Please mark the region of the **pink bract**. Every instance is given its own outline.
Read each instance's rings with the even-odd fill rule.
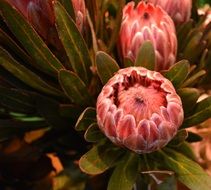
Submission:
[[[55,18],[53,8],[53,2],[56,0],[7,0],[10,4],[16,7],[29,21],[35,28],[44,39],[48,39],[48,36],[55,32],[54,23],[55,25]],[[76,17],[76,24],[80,32],[84,31],[83,30],[83,27],[86,21],[86,11],[85,4],[84,0],[72,0],[72,2],[74,10]]]
[[[137,57],[138,52],[140,48],[144,41],[151,41],[154,47],[156,55],[156,63],[155,70],[158,71],[167,69],[175,63],[175,59],[177,51],[177,40],[174,23],[167,13],[163,11],[160,7],[156,7],[151,4],[146,4],[143,2],[139,3],[136,8],[134,2],[130,2],[124,7],[123,11],[123,15],[121,27],[119,37],[119,43],[118,45],[120,54],[124,58],[129,58],[134,62]]]
[[[141,67],[129,67],[118,71],[108,82],[103,88],[97,99],[97,119],[99,127],[108,138],[114,143],[118,145],[123,146],[137,153],[147,153],[155,151],[163,147],[174,137],[183,121],[184,117],[182,105],[180,98],[177,94],[171,82],[156,71],[151,71]]]
[[[191,13],[192,4],[192,0],[147,0],[147,2],[152,3],[155,5],[159,5],[160,6],[169,14],[176,24],[180,24],[186,22],[190,19]]]

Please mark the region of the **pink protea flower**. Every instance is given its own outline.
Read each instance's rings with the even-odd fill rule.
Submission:
[[[33,25],[36,30],[45,40],[50,41],[54,41],[56,37],[55,36],[56,30],[54,24],[55,26],[55,18],[53,8],[53,2],[57,0],[7,0],[7,1],[18,9],[29,21]],[[80,32],[84,31],[83,30],[83,27],[86,21],[86,11],[85,4],[84,0],[72,0],[73,5],[75,14],[76,16],[76,24]]]
[[[188,21],[190,19],[192,6],[192,0],[146,0],[147,2],[152,3],[155,5],[158,5],[162,7],[171,17],[175,22],[177,24],[183,23]]]
[[[181,101],[170,81],[157,72],[148,70],[142,67],[130,67],[120,70],[113,76],[103,88],[97,99],[97,119],[99,127],[108,138],[115,144],[126,147],[129,149],[138,153],[147,153],[158,150],[164,146],[174,137],[183,121],[183,110]]]
[[[158,71],[163,70],[168,68],[175,63],[175,59],[177,50],[177,41],[174,23],[167,13],[163,11],[160,7],[156,7],[151,4],[146,4],[143,2],[139,3],[135,9],[134,6],[134,2],[129,2],[124,8],[123,13],[123,17],[119,37],[119,51],[123,58],[130,58],[134,62],[137,56],[139,50],[144,41],[150,40],[154,47],[156,55],[156,63],[155,70]]]

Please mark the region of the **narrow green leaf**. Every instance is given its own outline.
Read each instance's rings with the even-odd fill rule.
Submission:
[[[5,68],[5,69],[11,73],[16,77],[22,81],[26,84],[36,89],[45,93],[57,96],[64,96],[62,92],[51,86],[44,81],[37,75],[22,65],[20,64],[10,56],[8,52],[1,48],[0,49],[0,65]]]
[[[122,20],[122,16],[123,12],[122,11],[124,7],[125,3],[125,0],[118,0],[118,9],[116,15],[117,15],[115,21],[115,26],[112,32],[112,36],[111,34],[109,45],[108,48],[108,52],[112,52],[113,49],[116,43],[118,38],[119,32],[121,26]]]
[[[197,32],[188,43],[185,48],[183,52],[184,56],[184,58],[190,61],[191,62],[195,62],[195,61],[197,58],[199,53],[201,53],[201,51],[205,48],[205,44],[199,42],[203,41],[202,40],[203,33],[201,32]]]
[[[11,30],[26,50],[30,55],[36,62],[39,66],[40,70],[47,73],[52,75],[56,74],[58,70],[63,68],[63,66],[59,61],[51,52],[43,41],[35,31],[33,28],[25,19],[20,13],[5,1],[0,1],[0,9],[4,18],[6,22],[9,26]]]
[[[87,129],[92,123],[96,123],[96,112],[95,108],[89,107],[85,109],[81,114],[77,121],[76,126],[75,124],[75,129],[78,131],[82,131]]]
[[[184,184],[189,188],[192,190],[197,190],[201,189],[206,190],[210,190],[211,188],[211,177],[195,162],[189,159],[185,156],[173,150],[165,148],[164,151],[160,152],[162,156],[165,163],[166,167],[172,170],[176,173],[176,175],[180,182]]]
[[[124,67],[129,67],[134,66],[134,64],[130,58],[126,57],[125,59],[124,57],[123,64],[124,62]]]
[[[102,83],[104,84],[108,83],[107,82],[114,74],[116,72],[119,70],[119,67],[115,60],[110,56],[104,52],[100,51],[98,53],[97,51],[96,59],[97,71]]]
[[[174,146],[172,147],[177,146],[181,145],[181,143],[182,143],[186,140],[188,136],[188,132],[184,129],[180,129],[182,130],[179,130],[175,137],[169,142],[168,146]]]
[[[34,65],[32,60],[26,52],[18,46],[16,42],[6,33],[0,28],[0,42],[2,46],[3,44],[3,47],[6,47],[13,52],[20,58],[26,62],[30,64],[31,64],[36,67],[36,65]]]
[[[194,84],[198,82],[202,76],[203,76],[207,73],[206,72],[205,70],[202,70],[198,72],[186,80],[181,86],[182,87],[190,86],[194,86]]]
[[[93,103],[92,97],[90,95],[86,86],[82,80],[73,72],[66,70],[60,70],[59,75],[59,81],[63,89],[66,94],[70,99],[72,102],[78,105],[84,106],[85,105],[89,105]]]
[[[95,146],[79,159],[79,165],[82,171],[86,173],[91,175],[95,175],[100,174],[104,172],[110,168],[114,166],[114,165],[118,160],[118,159],[122,154],[122,149],[117,149],[119,148],[114,147],[109,143],[110,144],[97,145]]]
[[[37,111],[49,124],[55,128],[63,129],[66,128],[66,129],[69,128],[70,124],[68,119],[61,117],[59,110],[60,107],[59,102],[55,101],[55,100],[45,96],[42,96],[38,94],[37,93],[34,97],[36,104]]]
[[[181,98],[185,114],[186,113],[187,113],[191,111],[195,105],[200,95],[199,90],[195,88],[182,88],[177,91],[178,94]]]
[[[180,87],[180,86],[184,81],[187,77],[189,72],[190,66],[188,62],[189,61],[183,60],[178,62],[174,65],[165,73],[165,77],[169,79],[173,84],[176,88]]]
[[[5,107],[13,111],[24,113],[34,113],[35,111],[35,106],[33,100],[33,98],[28,94],[22,90],[12,89],[1,87],[0,88],[0,104]]]
[[[151,42],[149,41],[147,41],[143,43],[139,50],[138,55],[135,62],[135,66],[141,66],[146,68],[150,70],[154,70],[155,68],[155,51],[153,46]]]
[[[75,22],[76,18],[73,5],[72,1],[63,0],[59,0],[63,6],[66,10],[67,12]]]
[[[73,69],[77,74],[83,81],[86,84],[88,84],[89,78],[89,76],[91,72],[90,68],[92,64],[88,49],[83,38],[77,28],[73,20],[68,14],[59,2],[55,2],[54,7],[56,19],[56,25],[59,36],[62,42],[65,49],[70,62]]]
[[[80,106],[77,106],[73,104],[60,104],[60,112],[61,116],[68,118],[74,118],[72,119],[78,118],[83,110]]]
[[[199,124],[207,119],[211,117],[211,97],[209,97],[197,103],[194,110],[193,109],[193,114],[192,112],[191,116],[190,116],[186,118],[183,124],[183,127],[188,127]]]
[[[138,168],[139,162],[138,155],[134,153],[130,153],[129,155],[128,153],[116,167],[109,181],[108,188],[108,190],[128,190],[132,190],[134,184],[136,180],[138,173]]]
[[[193,151],[192,147],[191,147],[190,143],[189,143],[185,141],[186,142],[184,142],[178,146],[174,147],[174,151],[175,150],[180,153],[184,155],[190,159],[193,159],[191,160],[196,161],[196,157],[194,152]]]
[[[188,139],[187,137],[186,141],[191,143],[196,142],[202,141],[203,140],[203,136],[202,138],[201,136],[197,134],[192,132],[188,132]]]
[[[158,189],[156,190],[177,190],[177,181],[175,177],[173,176],[172,176],[168,177],[168,178],[164,180],[164,182],[159,185],[158,184]]]
[[[88,128],[85,133],[84,136],[85,140],[88,142],[97,142],[103,139],[104,137],[105,139],[105,135],[103,135],[103,134],[100,130],[97,124],[96,123],[92,123]]]

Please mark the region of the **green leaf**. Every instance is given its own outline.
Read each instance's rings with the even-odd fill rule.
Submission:
[[[153,43],[149,41],[145,41],[142,45],[139,50],[138,55],[135,62],[135,66],[141,66],[146,68],[150,70],[154,70],[155,68],[155,52],[154,48],[152,44]]]
[[[172,147],[177,146],[181,145],[181,143],[182,143],[186,140],[188,136],[188,132],[184,129],[180,129],[182,130],[179,130],[175,137],[169,142],[168,146],[174,146]]]
[[[10,56],[8,52],[1,48],[0,49],[0,65],[5,68],[5,69],[11,73],[16,77],[26,84],[34,88],[35,89],[48,94],[56,96],[60,96],[62,97],[64,96],[62,92],[51,86],[44,81],[37,75],[22,65],[20,64]]]
[[[93,103],[93,100],[86,87],[86,86],[82,80],[73,72],[66,70],[60,70],[59,75],[59,82],[67,96],[69,97],[72,102],[80,106],[89,105]]]
[[[114,170],[113,174],[112,174],[108,184],[108,190],[132,190],[134,184],[138,175],[138,168],[139,162],[138,155],[134,153],[130,153],[130,151],[122,160],[116,167]]]
[[[80,158],[79,163],[79,165],[82,171],[86,173],[91,175],[95,175],[100,174],[104,172],[110,168],[114,166],[114,165],[119,159],[119,158],[122,154],[122,149],[117,148],[112,146],[113,145],[109,143],[107,144],[100,144],[95,146]]]
[[[35,61],[36,59],[36,64],[39,66],[40,70],[47,73],[52,75],[57,74],[58,70],[63,68],[63,66],[59,61],[51,52],[43,41],[35,31],[33,28],[25,19],[20,13],[5,1],[0,1],[0,9],[5,20],[16,37],[21,43],[26,50]]]
[[[76,20],[75,16],[76,18],[73,5],[72,1],[60,0],[59,0],[63,7],[65,8],[67,12],[71,17],[75,22],[75,18]]]
[[[21,59],[27,63],[32,64],[33,66],[33,62],[32,60],[26,52],[21,49],[13,39],[6,33],[0,28],[0,41],[1,45],[7,49],[8,49],[14,53]],[[36,66],[35,64],[34,66]]]
[[[178,62],[174,65],[165,73],[165,77],[169,79],[173,84],[176,88],[180,87],[180,86],[184,81],[187,77],[189,72],[190,66],[188,62],[189,61],[183,60]]]
[[[78,118],[83,110],[80,106],[78,106],[71,104],[60,104],[60,110],[59,108],[61,116],[68,118],[74,118],[72,119]]]
[[[195,88],[182,88],[177,91],[177,92],[180,97],[181,97],[182,103],[184,110],[185,113],[187,113],[191,111],[195,105],[200,95],[199,90]]]
[[[115,60],[110,56],[104,52],[100,51],[98,53],[97,51],[96,59],[97,71],[102,83],[104,84],[108,83],[107,82],[114,74],[116,72],[119,70],[119,67]]]
[[[189,143],[185,141],[186,142],[184,142],[178,146],[174,147],[174,151],[175,150],[180,153],[181,153],[187,157],[195,161],[196,161],[196,157],[194,152],[193,152],[192,148]]]
[[[164,180],[164,182],[159,185],[158,184],[158,189],[156,190],[177,190],[177,182],[175,177],[173,176],[172,176],[168,177],[168,178]]]
[[[100,130],[97,124],[96,123],[92,123],[88,128],[85,133],[84,136],[85,140],[89,142],[97,142],[103,139],[104,137],[105,139],[105,137],[101,131]]]
[[[108,50],[108,52],[112,52],[113,49],[118,39],[119,31],[121,26],[122,20],[122,16],[123,12],[122,11],[124,7],[125,3],[125,0],[118,0],[118,9],[116,15],[117,15],[114,22],[115,26],[113,29],[110,39]]]
[[[192,132],[188,132],[188,139],[187,137],[186,141],[191,143],[196,142],[202,141],[203,140],[203,136],[202,138],[201,136],[197,134]]]
[[[5,107],[11,110],[16,112],[27,113],[34,113],[35,111],[35,106],[32,97],[26,92],[22,90],[12,89],[1,87],[0,88],[0,104]]]
[[[203,76],[207,73],[206,72],[205,70],[201,70],[186,80],[181,86],[182,87],[190,86],[194,86],[194,84],[198,82],[202,76]]]
[[[55,2],[54,5],[55,14],[56,18],[56,25],[59,36],[62,42],[65,49],[70,62],[73,69],[77,74],[83,81],[87,85],[89,80],[89,76],[91,73],[90,66],[91,68],[91,58],[90,58],[88,49],[83,38],[77,28],[73,20],[68,14],[59,2]]]
[[[37,93],[34,97],[36,103],[36,107],[39,114],[44,117],[49,124],[54,127],[57,128],[61,129],[62,128],[69,128],[71,124],[70,123],[66,118],[61,117],[59,110],[60,108],[59,102],[55,101],[55,100],[48,97],[42,96],[38,94]]]
[[[162,156],[166,166],[168,168],[175,172],[178,179],[178,180],[192,190],[197,190],[201,189],[206,190],[210,190],[211,188],[211,177],[195,162],[189,159],[185,156],[173,150],[165,148],[163,152],[159,151]]]
[[[134,64],[130,58],[126,57],[126,59],[125,57],[123,61],[124,63],[124,67],[129,67],[134,66]]]
[[[206,47],[205,44],[199,42],[203,41],[202,40],[203,33],[201,32],[197,32],[187,44],[183,52],[185,59],[189,60],[190,62],[194,62],[198,59],[197,58],[199,55],[203,50]]]
[[[188,117],[185,120],[183,124],[183,127],[188,127],[199,124],[207,119],[211,117],[211,97],[209,97],[197,103],[194,109],[192,114]]]
[[[82,131],[87,129],[92,123],[96,123],[96,112],[95,108],[89,107],[85,109],[81,114],[77,121],[76,126],[75,124],[75,129],[78,131]]]

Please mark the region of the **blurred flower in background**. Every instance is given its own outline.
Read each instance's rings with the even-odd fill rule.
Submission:
[[[157,5],[161,7],[169,14],[176,24],[180,24],[186,22],[190,19],[191,13],[192,4],[192,0],[148,0],[146,1],[155,5]]]

